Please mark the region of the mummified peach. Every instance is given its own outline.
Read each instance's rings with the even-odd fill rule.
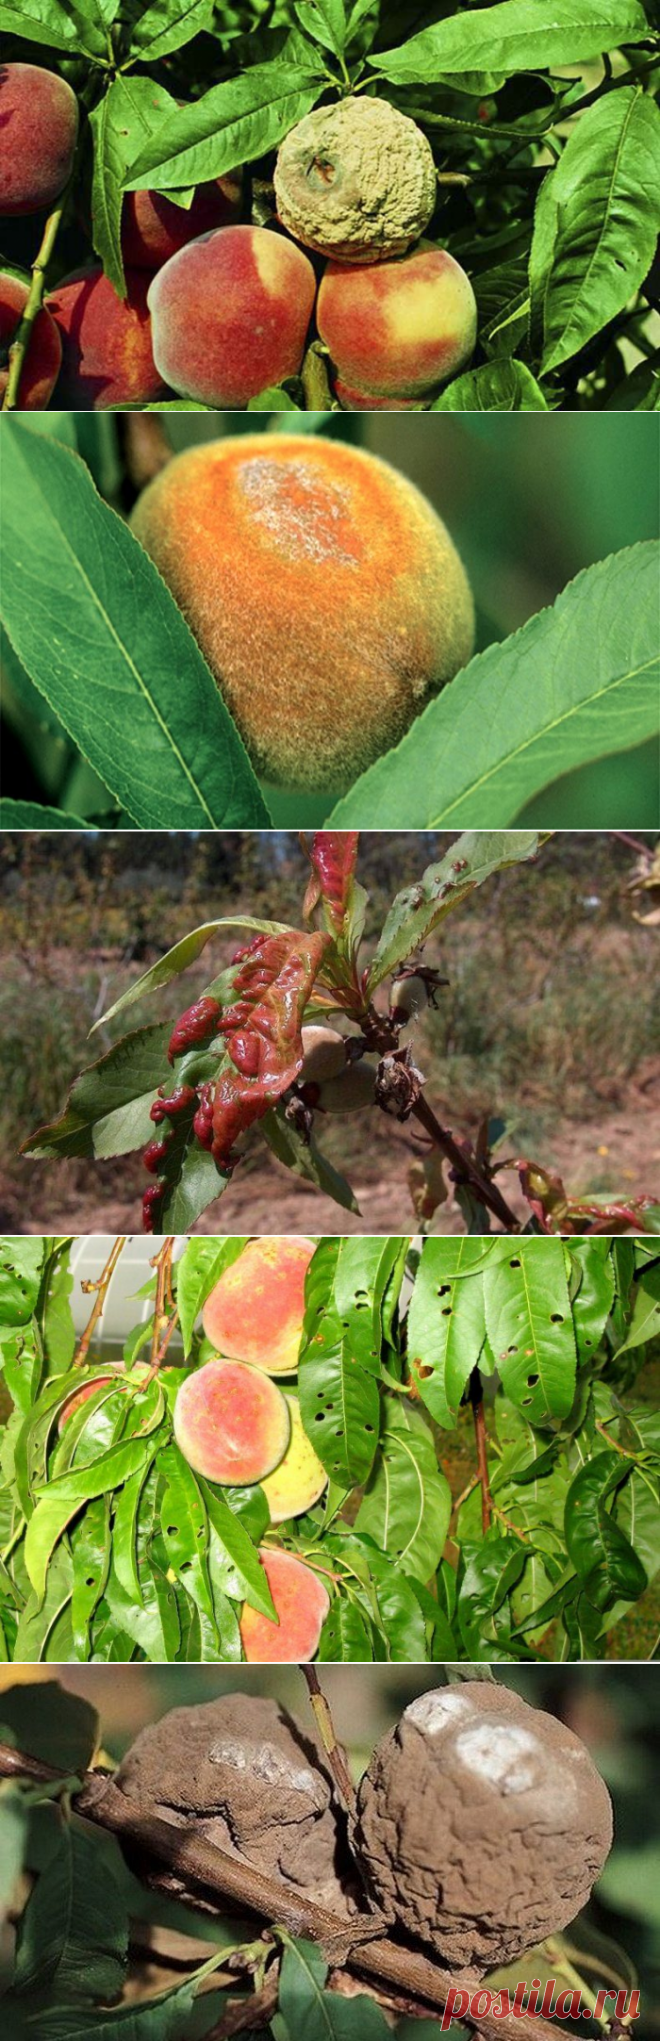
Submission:
[[[305,1308],[305,1277],[316,1245],[311,1239],[263,1236],[250,1242],[235,1262],[226,1269],[207,1299],[203,1313],[204,1333],[220,1354],[246,1362],[270,1375],[293,1373],[297,1367]]]
[[[261,1548],[260,1558],[266,1574],[278,1620],[274,1622],[253,1609],[248,1603],[244,1605],[240,1621],[240,1630],[245,1658],[248,1663],[300,1663],[312,1660],[318,1648],[321,1631],[330,1606],[328,1591],[319,1576],[293,1554],[275,1549]]]
[[[443,523],[412,484],[381,460],[338,441],[286,435],[232,437],[192,449],[171,462],[139,498],[132,524],[189,621],[258,771],[280,785],[340,791],[401,737],[427,701],[469,658],[473,642],[473,606],[465,573]]]
[[[236,1361],[219,1359],[210,1361],[190,1374],[179,1388],[174,1411],[175,1438],[189,1466],[209,1480],[224,1485],[242,1485],[257,1482],[275,1468],[284,1455],[290,1436],[290,1416],[285,1397],[262,1372]]]
[[[276,385],[300,370],[317,285],[312,265],[300,249],[264,228],[237,225],[203,236],[181,249],[152,279],[148,299],[153,325],[154,354],[159,371],[170,387],[195,401],[220,408],[241,408],[270,385]]]

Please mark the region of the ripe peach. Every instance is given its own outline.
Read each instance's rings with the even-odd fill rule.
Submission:
[[[70,176],[78,129],[78,107],[76,97],[69,84],[57,74],[39,66],[18,62],[0,65],[0,215],[11,216],[23,215],[51,207],[60,195]]]
[[[18,406],[19,410],[38,410],[46,408],[55,386],[61,363],[61,343],[58,330],[49,312],[42,308],[38,313],[33,326],[21,376]],[[28,286],[18,278],[0,272],[0,405],[7,387],[9,350],[28,299]]]
[[[278,1618],[277,1624],[245,1603],[240,1621],[240,1631],[245,1658],[248,1663],[303,1663],[312,1659],[317,1651],[321,1631],[330,1607],[329,1595],[321,1579],[307,1566],[291,1553],[262,1547],[260,1553]]]
[[[445,250],[423,245],[397,260],[361,270],[330,262],[322,279],[317,306],[318,330],[342,381],[368,395],[414,399],[463,368],[474,351],[477,329],[477,308],[471,284],[464,270]]]
[[[272,1523],[277,1524],[305,1512],[319,1500],[328,1483],[328,1477],[303,1427],[298,1398],[288,1393],[285,1399],[289,1408],[291,1424],[291,1436],[285,1453],[278,1467],[261,1482],[267,1499]]]
[[[78,1409],[95,1396],[101,1387],[112,1383],[115,1378],[115,1371],[100,1374],[93,1380],[72,1393],[62,1407],[58,1420],[57,1429],[60,1434],[66,1424]]]
[[[172,460],[138,500],[132,524],[185,614],[237,724],[256,770],[278,785],[341,792],[375,759],[400,740],[426,702],[469,658],[473,643],[473,606],[465,573],[444,525],[414,486],[383,461],[339,441],[283,434],[276,437],[233,436],[192,449]]]
[[[240,176],[236,174],[197,187],[190,209],[175,205],[164,193],[148,190],[126,193],[122,210],[121,241],[124,262],[131,267],[155,271],[191,241],[210,231],[235,223],[240,212],[241,196]]]
[[[316,1245],[311,1239],[266,1236],[250,1241],[236,1261],[226,1269],[206,1301],[203,1312],[204,1333],[219,1353],[247,1363],[271,1375],[293,1373],[297,1368],[305,1305],[305,1277]]]
[[[151,403],[165,394],[165,387],[154,364],[147,300],[148,278],[141,271],[126,271],[127,298],[121,301],[99,264],[58,285],[48,298],[48,307],[60,330],[64,359],[56,396],[61,408],[82,411]]]
[[[337,375],[334,385],[335,395],[343,411],[358,413],[375,410],[393,411],[400,412],[419,408],[418,399],[389,396],[377,396],[362,390],[354,389]]]
[[[238,1361],[216,1359],[193,1371],[180,1386],[174,1408],[174,1435],[187,1464],[209,1480],[224,1485],[247,1485],[259,1481],[276,1467],[286,1451],[290,1434],[290,1417],[287,1402],[279,1389],[261,1372]]]
[[[154,356],[162,377],[179,394],[218,408],[243,408],[253,396],[299,372],[315,297],[316,281],[313,267],[302,251],[275,233],[259,227],[237,226],[204,235],[180,250],[152,279],[148,299],[153,322]]]

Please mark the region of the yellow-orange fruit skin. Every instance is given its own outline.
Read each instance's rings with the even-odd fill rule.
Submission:
[[[132,526],[174,594],[210,666],[258,772],[276,784],[339,792],[404,734],[426,702],[470,658],[474,632],[473,602],[464,570],[444,524],[413,485],[383,461],[340,442],[284,435],[233,437],[190,450],[170,463],[142,495],[133,513]]]
[[[17,410],[45,409],[53,392],[61,364],[61,341],[56,325],[48,311],[42,308],[34,321],[21,375]],[[4,396],[9,374],[8,358],[9,348],[19,325],[29,295],[28,286],[18,278],[3,272],[0,276],[0,353],[6,365],[0,367],[0,404]]]
[[[305,1277],[316,1245],[312,1240],[301,1237],[264,1236],[249,1242],[237,1260],[223,1273],[203,1309],[203,1332],[220,1354],[246,1362],[270,1375],[291,1374],[297,1369],[305,1306]]]
[[[240,1630],[245,1659],[249,1663],[302,1663],[312,1660],[317,1650],[321,1631],[330,1606],[329,1595],[320,1577],[294,1555],[284,1551],[261,1548],[259,1556],[264,1567],[279,1622],[274,1622],[245,1603],[240,1621]]]
[[[126,265],[154,272],[183,247],[203,234],[237,222],[241,203],[241,186],[239,174],[198,186],[189,209],[175,205],[164,193],[147,189],[125,194],[122,210],[121,231],[122,256]]]
[[[174,1435],[187,1464],[207,1479],[222,1485],[250,1485],[272,1472],[284,1455],[290,1438],[290,1417],[287,1402],[275,1384],[258,1371],[236,1361],[218,1359],[209,1362],[189,1375],[178,1391],[174,1411]]]
[[[62,191],[71,173],[78,129],[78,107],[76,97],[68,83],[55,73],[36,65],[17,62],[0,66],[0,216],[21,216],[52,206]]]
[[[58,327],[62,342],[62,369],[56,393],[60,407],[75,410],[99,410],[124,404],[147,404],[165,395],[165,386],[154,364],[147,300],[148,278],[140,271],[126,271],[127,297],[122,301],[98,265],[61,284],[48,296],[48,308]]]
[[[477,331],[477,307],[471,284],[464,270],[447,251],[423,245],[397,260],[361,270],[330,262],[322,279],[317,306],[318,330],[342,381],[354,391],[373,397],[414,398],[423,395],[464,367],[474,353]]]
[[[286,1451],[278,1467],[260,1483],[268,1503],[271,1522],[277,1524],[307,1511],[319,1500],[328,1484],[328,1477],[304,1429],[297,1398],[287,1393],[286,1398],[291,1420],[291,1435]]]
[[[313,265],[298,247],[262,227],[229,226],[191,241],[157,271],[147,297],[152,318],[154,357],[164,381],[182,395],[217,408],[241,408],[267,388],[299,373],[317,288]]]

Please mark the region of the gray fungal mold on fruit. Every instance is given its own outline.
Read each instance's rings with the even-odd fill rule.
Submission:
[[[274,1700],[233,1693],[208,1703],[171,1710],[157,1723],[144,1729],[125,1755],[114,1782],[144,1813],[176,1814],[219,1848],[242,1857],[267,1875],[279,1877],[331,1912],[346,1917],[355,1909],[347,1871],[350,1864],[344,1820],[337,1808],[331,1775],[316,1744]]]
[[[342,263],[371,264],[403,254],[423,234],[433,214],[437,194],[436,171],[429,142],[415,123],[384,100],[351,98],[308,114],[292,129],[279,150],[275,172],[275,189],[278,217],[291,235],[305,246]]]
[[[353,1845],[368,1887],[387,1917],[456,1967],[469,1966],[482,1972],[514,1959],[571,1921],[584,1905],[612,1847],[612,1810],[607,1790],[581,1740],[553,1716],[530,1706],[501,1685],[475,1681],[431,1691],[409,1705],[393,1732],[378,1745],[359,1788]]]

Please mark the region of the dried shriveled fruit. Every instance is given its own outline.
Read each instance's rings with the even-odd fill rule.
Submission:
[[[291,130],[280,148],[275,171],[275,190],[279,219],[292,235],[308,247],[344,263],[369,264],[403,253],[422,235],[434,211],[437,190],[435,168],[430,144],[415,123],[384,100],[350,98],[310,113]]]
[[[608,1792],[581,1740],[553,1716],[531,1707],[507,1689],[481,1681],[426,1693],[407,1708],[393,1732],[377,1746],[359,1790],[354,1842],[361,1867],[384,1912],[456,1966],[470,1965],[483,1970],[511,1960],[572,1920],[586,1901],[608,1855],[612,1838],[612,1814]]]
[[[123,1759],[115,1783],[145,1813],[163,1809],[187,1816],[216,1847],[239,1852],[268,1875],[281,1877],[333,1911],[346,1913],[350,1903],[345,1887],[347,1853],[342,1822],[335,1809],[332,1782],[324,1758],[314,1742],[275,1701],[248,1694],[232,1694],[199,1706],[177,1708],[143,1731]]]

